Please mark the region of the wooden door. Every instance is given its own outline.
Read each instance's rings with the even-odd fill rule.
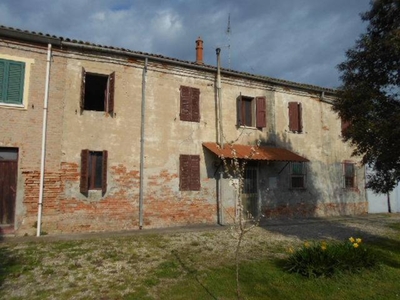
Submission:
[[[17,182],[17,158],[18,150],[13,148],[0,148],[0,225],[14,225],[15,207],[16,198]]]

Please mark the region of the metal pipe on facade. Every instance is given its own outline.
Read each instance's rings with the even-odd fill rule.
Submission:
[[[42,214],[43,200],[44,182],[45,162],[46,146],[47,126],[48,104],[49,93],[50,73],[52,48],[52,44],[48,44],[47,59],[46,79],[45,86],[45,91],[43,109],[43,117],[42,138],[41,155],[40,178],[40,182],[39,195],[38,206],[37,229],[37,236],[39,237],[41,233],[41,224]]]
[[[216,83],[217,113],[217,117],[218,143],[222,149],[224,145],[223,137],[222,116],[222,104],[221,99],[222,101],[221,88],[220,55],[221,49],[217,47],[216,51],[217,59],[217,78]],[[218,196],[217,194],[218,212],[218,224],[223,225],[223,218],[222,195],[222,188],[221,183],[223,176],[223,172],[221,171],[217,180],[217,190]]]
[[[146,89],[147,73],[148,59],[146,56],[142,77],[142,90],[141,113],[141,128],[140,151],[140,176],[139,199],[139,229],[143,229],[143,198],[144,190],[143,192],[144,186],[144,150],[145,128],[145,111]]]

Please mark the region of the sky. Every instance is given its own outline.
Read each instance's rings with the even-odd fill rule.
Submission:
[[[361,21],[360,14],[370,9],[370,0],[177,0],[0,0],[0,24],[9,27],[38,32],[110,46],[118,47],[190,61],[195,61],[195,41],[200,36],[204,42],[204,63],[216,66],[216,48],[221,48],[221,60],[223,68],[297,82],[331,88],[340,87],[340,75],[336,66],[345,60],[345,53],[365,31],[368,24]]]

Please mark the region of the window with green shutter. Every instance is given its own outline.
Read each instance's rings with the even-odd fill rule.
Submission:
[[[24,81],[25,71],[25,63],[16,61],[0,59],[0,103],[13,104],[22,104],[23,102]]]

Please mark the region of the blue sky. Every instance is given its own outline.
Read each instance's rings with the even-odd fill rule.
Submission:
[[[230,68],[234,70],[326,87],[339,87],[340,81],[336,65],[345,59],[345,51],[354,45],[355,41],[361,33],[365,32],[366,24],[361,21],[359,14],[370,9],[369,0],[190,0],[16,0],[0,0],[0,25],[92,42],[98,44],[120,47],[191,61],[195,61],[195,41],[199,35],[204,41],[204,59],[207,64],[216,65],[215,48],[221,47],[222,63],[224,68]],[[227,34],[228,18],[230,14],[231,34]]]

